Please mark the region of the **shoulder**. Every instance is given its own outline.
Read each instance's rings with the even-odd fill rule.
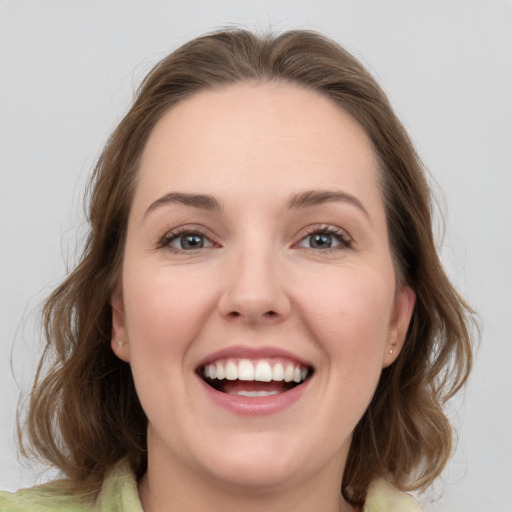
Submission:
[[[62,493],[57,485],[49,484],[32,488],[20,490],[14,493],[4,492],[0,492],[0,512],[56,512],[60,511],[73,512],[84,512],[91,509],[89,504],[75,497],[68,495]]]
[[[383,479],[377,479],[370,484],[367,495],[364,507],[364,512],[422,512],[422,508],[416,500],[411,496],[397,489]]]
[[[143,512],[138,497],[136,480],[128,465],[125,461],[121,461],[111,470],[105,479],[99,494],[94,502],[85,500],[79,497],[71,495],[63,490],[63,486],[57,482],[18,491],[14,493],[0,492],[0,512],[124,512]]]

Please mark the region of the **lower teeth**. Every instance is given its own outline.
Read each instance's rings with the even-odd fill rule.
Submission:
[[[279,392],[277,391],[232,391],[234,392],[230,392],[227,394],[234,395],[250,397],[260,397],[274,395],[279,394]]]

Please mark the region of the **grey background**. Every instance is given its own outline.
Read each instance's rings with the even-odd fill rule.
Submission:
[[[512,511],[510,484],[512,480],[512,344],[508,323],[511,312],[512,197],[512,2],[503,0],[337,0],[211,1],[117,0],[77,2],[50,0],[0,0],[0,465],[0,488],[11,490],[49,478],[38,466],[28,469],[17,463],[14,432],[18,394],[29,389],[40,348],[36,313],[44,296],[58,283],[74,260],[76,244],[83,234],[82,191],[88,175],[108,135],[130,104],[134,88],[157,60],[184,41],[220,26],[235,24],[263,31],[302,28],[318,29],[342,43],[370,68],[390,97],[430,171],[446,221],[444,233],[439,222],[439,240],[445,265],[461,292],[479,313],[483,332],[474,372],[465,394],[455,400],[449,412],[459,432],[457,450],[439,482],[422,498],[426,511],[475,512],[483,510]]]

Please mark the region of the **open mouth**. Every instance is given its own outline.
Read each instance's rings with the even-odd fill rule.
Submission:
[[[198,374],[208,385],[220,392],[232,395],[251,397],[264,397],[283,393],[301,385],[313,375],[313,368],[287,360],[277,359],[262,359],[256,360],[228,358],[222,358],[202,366],[198,368]]]

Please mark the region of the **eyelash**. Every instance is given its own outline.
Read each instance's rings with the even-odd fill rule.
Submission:
[[[304,248],[317,252],[327,253],[352,248],[353,241],[345,231],[336,227],[328,225],[317,225],[307,228],[306,233],[294,246],[298,246],[303,241],[314,235],[324,235],[333,236],[339,243],[339,245],[323,249],[316,249],[308,246]],[[190,253],[212,247],[201,247],[197,249],[179,249],[171,246],[171,244],[180,237],[184,235],[204,237],[207,240],[214,246],[217,245],[208,236],[204,231],[195,227],[181,226],[166,233],[157,244],[157,249],[165,248],[176,253],[182,253],[186,252]]]
[[[347,232],[339,228],[329,225],[318,225],[307,228],[306,235],[302,237],[299,243],[314,235],[326,235],[333,236],[341,245],[325,249],[318,249],[318,252],[327,253],[351,248],[353,244],[353,241],[347,233]],[[317,250],[313,248],[309,248],[307,249]]]
[[[174,241],[178,239],[184,235],[194,236],[198,236],[203,237],[210,242],[213,246],[216,245],[208,236],[204,231],[195,227],[181,226],[170,231],[166,233],[158,243],[157,245],[157,249],[165,248],[175,253],[192,253],[198,250],[211,248],[209,247],[201,247],[197,249],[188,249],[190,250],[176,248],[171,245]]]

